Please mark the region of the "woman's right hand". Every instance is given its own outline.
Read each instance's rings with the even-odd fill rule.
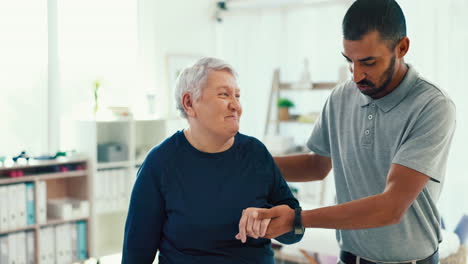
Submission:
[[[235,237],[243,243],[245,243],[248,236],[252,237],[256,239],[265,236],[268,226],[272,218],[268,218],[261,220],[258,219],[258,211],[263,210],[267,210],[260,208],[248,208],[243,210],[241,218],[239,224],[239,233]]]

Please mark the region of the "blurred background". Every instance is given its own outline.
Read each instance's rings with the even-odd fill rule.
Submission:
[[[50,179],[35,178],[11,180],[12,165],[7,161],[23,152],[30,158],[62,152],[72,157],[74,153],[84,154],[86,162],[70,164],[85,167],[82,201],[89,202],[90,214],[74,219],[87,223],[87,257],[99,257],[119,253],[131,185],[141,160],[150,148],[185,125],[174,108],[173,85],[179,70],[204,56],[219,57],[231,63],[238,72],[244,111],[241,123],[241,132],[261,139],[274,155],[303,151],[305,142],[312,130],[314,121],[334,85],[349,78],[347,63],[341,54],[342,48],[341,20],[353,0],[233,0],[229,1],[199,0],[181,1],[171,0],[23,0],[11,1],[1,0],[0,5],[0,153],[3,175],[0,184],[6,185],[44,181],[48,183],[46,200],[76,196],[72,190],[66,195],[54,190]],[[468,142],[468,48],[468,0],[398,0],[406,16],[408,34],[411,44],[406,60],[424,76],[447,92],[457,106],[457,128],[452,144],[443,192],[438,204],[448,230],[455,230],[462,216],[468,213],[468,174],[466,169]],[[311,207],[334,204],[334,190],[332,177],[323,184],[290,184],[298,197]],[[122,199],[121,203],[110,209],[100,200],[113,199],[100,194],[113,191],[103,188],[116,177],[122,178]],[[32,232],[35,239],[39,240],[42,229],[59,222],[34,223],[30,228],[0,229],[0,237],[8,237],[18,231]],[[319,241],[334,241],[333,232],[317,234],[317,240],[302,247],[307,250],[318,253]],[[280,109],[286,105],[278,99],[288,99],[292,104],[288,117],[280,116]],[[24,164],[24,174],[43,175]],[[41,258],[40,242],[35,254],[35,261]],[[333,252],[335,245],[330,245],[324,252]],[[64,183],[71,190],[76,183]]]

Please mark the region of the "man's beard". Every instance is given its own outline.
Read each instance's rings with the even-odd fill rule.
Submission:
[[[391,60],[390,63],[389,67],[385,70],[381,78],[379,79],[382,81],[382,85],[378,87],[372,82],[366,79],[363,80],[356,84],[359,85],[364,85],[369,87],[372,88],[364,91],[360,91],[367,96],[372,96],[380,93],[386,89],[389,84],[392,80],[393,75],[395,66],[396,56],[394,55]]]

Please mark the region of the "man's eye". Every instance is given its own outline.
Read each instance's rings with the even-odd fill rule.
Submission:
[[[363,64],[366,66],[372,66],[376,64],[376,62],[374,61],[372,62],[364,62]]]
[[[218,95],[223,96],[228,96],[228,94],[226,93],[221,93]]]

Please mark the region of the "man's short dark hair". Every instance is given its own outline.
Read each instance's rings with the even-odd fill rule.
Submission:
[[[395,0],[356,0],[348,10],[343,20],[342,25],[344,39],[353,41],[357,40],[361,40],[364,35],[373,31],[378,31],[382,39],[388,42],[390,49],[394,49],[401,39],[406,36],[406,21],[402,10]]]

